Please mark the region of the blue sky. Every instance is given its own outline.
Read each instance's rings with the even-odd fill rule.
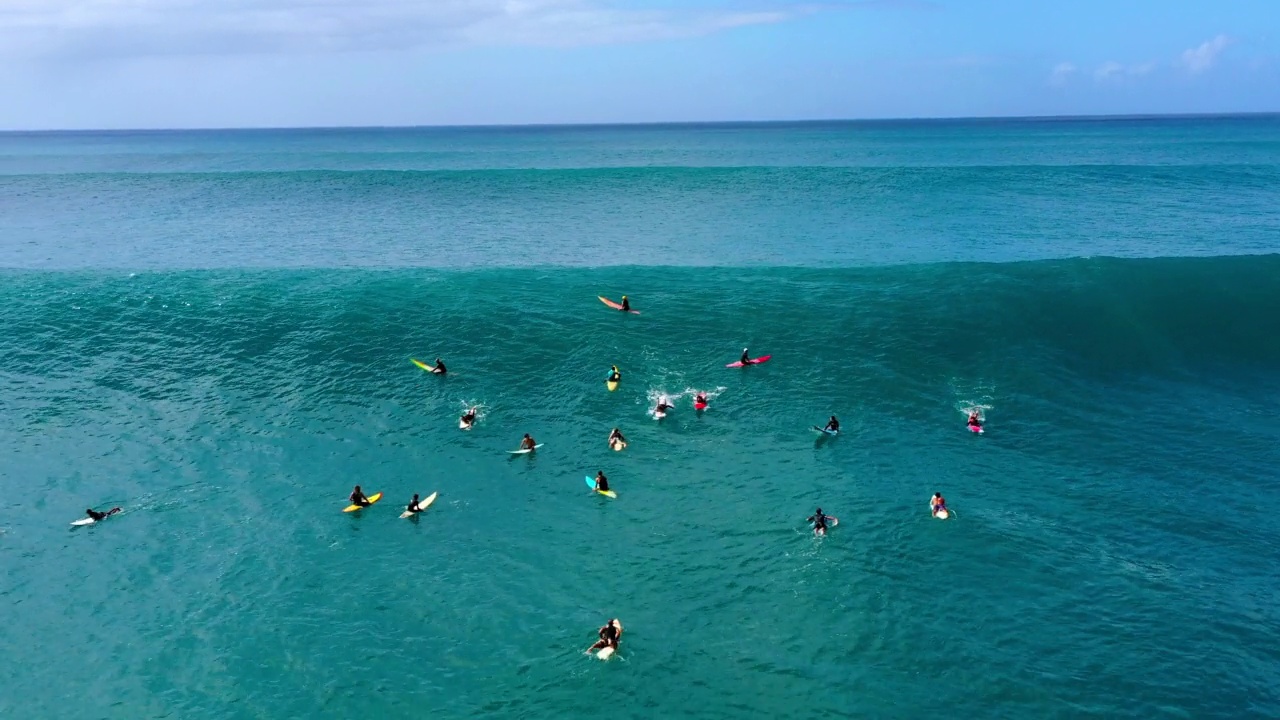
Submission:
[[[0,0],[0,129],[48,129],[562,123],[1280,111],[1280,2],[1276,0],[1218,0],[1212,3],[1145,0],[864,0],[301,0]]]

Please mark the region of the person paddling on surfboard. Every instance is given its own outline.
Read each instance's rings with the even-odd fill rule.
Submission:
[[[610,620],[606,625],[600,628],[598,632],[599,640],[588,649],[587,653],[607,647],[617,650],[622,632],[622,627],[619,620],[615,618]]]
[[[972,410],[969,414],[967,423],[969,427],[976,428],[982,428],[982,422],[979,410]]]
[[[614,427],[612,430],[608,438],[608,446],[613,447],[618,444],[627,445],[627,441],[618,428]]]
[[[930,502],[932,514],[936,517],[941,511],[947,511],[946,502],[940,493],[935,492],[935,493]]]
[[[476,419],[476,414],[477,408],[471,407],[460,417],[460,422],[464,429],[469,429],[474,423]]]
[[[618,310],[625,312],[630,312],[631,310],[628,297],[626,294],[621,297],[621,306]]]
[[[599,470],[595,478],[595,488],[597,492],[605,493],[609,491],[609,487],[607,477],[602,473],[604,472]]]
[[[356,485],[349,497],[351,504],[366,507],[372,504],[362,491],[361,486]]]
[[[534,450],[537,443],[527,432],[523,437],[520,447],[521,450]]]
[[[839,432],[839,421],[833,414],[824,428],[824,431],[836,434]]]
[[[91,508],[86,509],[86,513],[88,517],[96,522],[122,511],[120,507],[116,507],[104,512],[100,512],[96,511]]]
[[[620,372],[617,366],[613,365],[609,374],[607,378],[607,382],[615,383],[620,382]]]
[[[806,520],[814,525],[814,535],[825,535],[828,528],[827,522],[828,518],[819,506],[813,515]]]
[[[706,393],[703,391],[698,391],[695,397],[694,404],[696,410],[705,410],[708,405],[708,401]]]
[[[663,396],[659,401],[654,411],[655,417],[663,417],[667,411],[674,408],[674,406],[670,404],[667,397]]]

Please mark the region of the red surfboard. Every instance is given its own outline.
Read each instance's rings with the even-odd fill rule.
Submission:
[[[752,359],[748,363],[738,362],[727,364],[726,367],[731,368],[740,368],[749,365],[761,364],[771,359],[771,355],[767,355]]]
[[[621,305],[603,296],[598,296],[598,299],[603,303],[616,310],[621,310],[623,309]],[[641,312],[633,310],[626,311],[637,315]]]

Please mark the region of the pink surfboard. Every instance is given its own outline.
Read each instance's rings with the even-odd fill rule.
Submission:
[[[726,365],[727,368],[740,368],[749,365],[761,364],[771,359],[771,355],[767,355],[752,359],[747,363],[745,364],[740,361],[732,363]]]
[[[968,428],[971,432],[980,434],[984,434],[984,429],[980,426],[973,425],[969,425]]]

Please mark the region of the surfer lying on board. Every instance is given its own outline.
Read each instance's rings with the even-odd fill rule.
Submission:
[[[982,427],[982,423],[979,411],[974,410],[969,413],[967,424],[971,427]]]
[[[606,382],[620,382],[620,372],[617,366],[613,365],[610,372]]]
[[[537,443],[527,432],[523,437],[520,447],[521,450],[533,450]]]
[[[588,649],[587,653],[607,647],[612,647],[616,652],[622,632],[622,627],[619,620],[615,618],[611,620],[604,626],[599,629],[598,634],[600,639],[592,647]]]
[[[121,507],[116,507],[104,512],[99,512],[92,509],[93,508],[86,509],[87,516],[95,521],[100,521],[107,517],[115,514],[121,512]]]
[[[625,312],[631,312],[628,296],[624,295],[621,298],[621,306],[618,310]]]
[[[421,508],[419,506],[419,494],[415,493],[412,498],[411,502],[406,507],[406,511],[412,513],[417,513],[421,512]]]
[[[824,429],[825,431],[833,433],[838,433],[839,429],[839,422],[837,418],[833,414],[830,418]]]
[[[821,535],[826,534],[828,526],[827,524],[828,516],[825,515],[819,506],[813,515],[806,520],[814,525],[814,535]]]
[[[626,446],[627,441],[618,428],[614,427],[612,430],[608,438],[608,443],[611,448],[616,444],[620,443]]]
[[[595,489],[599,492],[609,492],[609,487],[607,478],[603,473],[603,472],[599,470],[595,478]]]
[[[362,491],[360,486],[356,485],[349,497],[351,504],[366,507],[372,504],[371,503]]]
[[[437,357],[435,360],[435,364],[431,371],[436,374],[440,374],[442,375],[447,373],[447,370],[441,358]]]
[[[932,514],[936,516],[939,512],[947,509],[945,500],[940,493],[935,493],[930,502]]]
[[[654,411],[655,416],[660,416],[665,414],[667,410],[674,409],[673,405],[669,404],[669,399],[664,396],[658,403]]]
[[[477,407],[471,407],[461,416],[460,421],[463,424],[468,428],[472,426],[476,419],[476,415]]]

